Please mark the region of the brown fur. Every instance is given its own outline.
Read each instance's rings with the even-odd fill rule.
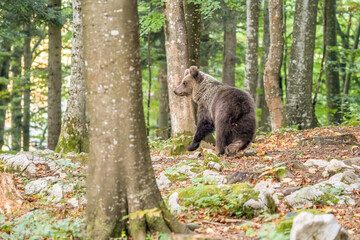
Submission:
[[[206,135],[216,130],[216,147],[220,154],[232,155],[241,150],[245,149],[254,138],[256,131],[256,114],[254,101],[250,95],[246,92],[219,82],[211,76],[200,71],[194,66],[185,71],[185,76],[179,86],[174,89],[174,93],[179,96],[188,96],[192,94],[192,98],[198,105],[198,120],[197,129],[192,143],[188,148],[189,152],[195,150],[199,147],[200,141],[204,139]]]

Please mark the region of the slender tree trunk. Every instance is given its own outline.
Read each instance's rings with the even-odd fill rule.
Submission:
[[[245,74],[244,86],[244,90],[250,93],[251,96],[255,99],[257,82],[258,74],[258,43],[259,21],[259,8],[260,2],[257,0],[246,0],[247,8],[247,18],[246,23],[247,21],[246,33],[247,37],[246,46]]]
[[[287,82],[287,93],[286,98],[287,102],[286,115],[287,125],[298,125],[300,129],[305,129],[313,127],[313,123],[314,109],[312,103],[313,64],[314,60],[315,39],[316,27],[316,23],[318,4],[317,0],[296,0],[292,43],[290,60],[288,81]]]
[[[25,26],[26,35],[24,39],[24,94],[23,125],[23,147],[24,151],[29,151],[30,139],[30,106],[31,102],[30,95],[30,88],[31,82],[30,84],[31,73],[32,57],[31,48],[30,44],[31,44],[31,29],[30,23],[26,23]]]
[[[174,136],[185,131],[194,133],[195,127],[194,108],[192,102],[191,97],[179,97],[174,94],[173,90],[181,81],[184,76],[184,73],[188,64],[188,59],[186,35],[183,5],[183,0],[174,0],[172,1],[166,1],[164,11],[166,19],[165,34],[165,42],[167,61],[168,87],[169,91],[169,100],[171,121],[172,135]]]
[[[48,76],[48,148],[52,150],[56,148],[59,137],[61,130],[61,88],[62,84],[61,63],[61,48],[62,50],[61,41],[61,26],[57,24],[49,22],[49,60],[48,67],[49,71]],[[49,0],[49,7],[54,8],[55,11],[61,11],[61,0]]]
[[[169,137],[169,106],[168,89],[167,78],[166,65],[161,67],[158,75],[158,79],[160,88],[159,109],[159,117],[158,119],[159,123],[158,136],[162,138],[163,139],[168,139]]]
[[[69,94],[66,111],[64,118],[60,136],[56,149],[56,152],[64,153],[71,152],[88,152],[88,141],[86,118],[86,100],[85,93],[86,89],[84,75],[83,45],[82,40],[81,1],[79,0],[73,0],[72,4],[73,8],[73,33],[72,42],[71,75]]]
[[[351,77],[352,69],[354,65],[355,59],[355,50],[357,50],[359,44],[360,26],[360,19],[359,21],[356,32],[354,37],[354,41],[352,50],[350,57],[349,65],[349,69],[346,73],[345,82],[344,80],[343,95],[342,104],[344,104],[346,95],[348,94],[350,86],[350,81]]]
[[[9,99],[6,80],[1,82],[0,85],[0,151],[4,143],[5,124],[6,116],[6,112],[9,100]],[[3,56],[1,61],[0,62],[0,77],[8,80],[9,78],[10,57],[11,56]],[[11,50],[11,46],[7,44],[5,44],[4,49],[10,54]]]
[[[21,64],[22,56],[24,49],[18,47],[14,47],[12,57],[13,64],[11,69],[13,77],[13,81],[11,99],[11,142],[12,150],[17,151],[21,151],[21,144],[22,122],[22,106],[21,106],[23,86],[21,76]]]
[[[224,39],[223,56],[222,79],[223,83],[225,83],[231,86],[235,86],[235,75],[236,53],[236,31],[237,15],[236,11],[231,9],[225,5],[224,8],[225,13],[223,18],[224,24]]]
[[[265,78],[264,82],[265,96],[266,101],[269,108],[271,120],[271,126],[272,130],[278,129],[285,124],[285,121],[283,113],[283,103],[281,97],[279,84],[278,83],[280,75],[281,63],[282,63],[283,47],[284,43],[282,33],[283,29],[282,14],[282,0],[270,0],[269,3],[270,29],[270,48],[269,53],[266,64],[265,71]]]
[[[327,107],[329,110],[328,115],[328,119],[331,124],[339,124],[341,119],[340,102],[340,83],[339,76],[338,57],[337,50],[333,49],[337,47],[336,22],[336,0],[327,0],[327,7],[326,11],[327,15],[327,21],[326,30],[327,34],[326,37],[327,49],[325,59],[326,62],[325,67],[326,84],[327,94],[326,93],[327,101]]]
[[[189,0],[184,0],[184,7],[185,19],[187,39],[188,50],[188,54],[189,60],[188,67],[194,65],[199,67],[200,65],[200,45],[201,41],[200,37],[201,33],[201,10],[200,12],[201,5],[199,4],[189,3]]]
[[[117,0],[111,0],[104,2],[94,0],[82,2],[83,6],[84,44],[85,73],[87,84],[87,99],[90,118],[90,150],[89,169],[87,181],[87,231],[89,239],[106,239],[119,237],[125,231],[135,239],[146,239],[146,231],[169,232],[188,232],[184,225],[179,224],[166,208],[156,184],[147,142],[145,122],[142,99],[142,89],[139,32],[137,5],[137,1]]]
[[[264,71],[266,60],[268,56],[270,44],[269,21],[269,10],[268,6],[269,0],[265,0],[264,3],[264,18],[263,23],[264,21],[263,28],[263,56],[261,57],[258,78],[257,87],[259,91],[257,91],[256,100],[257,108],[261,108],[261,115],[259,125],[264,131],[267,131],[271,129],[270,126],[270,115],[268,107],[265,100],[264,85]]]

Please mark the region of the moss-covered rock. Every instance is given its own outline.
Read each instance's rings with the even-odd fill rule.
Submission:
[[[293,223],[294,218],[300,213],[303,212],[307,212],[311,213],[315,215],[324,214],[324,213],[317,210],[309,209],[302,209],[304,210],[299,210],[289,213],[280,220],[276,227],[276,231],[280,233],[284,233],[286,235],[290,235],[290,233]]]
[[[198,173],[202,171],[202,167],[200,163],[198,161],[192,160],[187,160],[189,161],[184,161],[177,164],[166,169],[165,172],[165,176],[172,182],[184,181],[190,176],[196,176]]]
[[[193,137],[193,133],[186,131],[178,135],[172,139],[172,146],[170,150],[170,155],[174,156],[183,154],[187,149],[188,146],[192,143]]]
[[[214,169],[218,171],[222,170],[224,167],[224,165],[219,158],[215,154],[211,153],[207,153],[204,160],[204,166],[209,168]],[[213,166],[216,164],[219,167],[217,167]],[[211,164],[212,162],[215,163],[215,164]]]

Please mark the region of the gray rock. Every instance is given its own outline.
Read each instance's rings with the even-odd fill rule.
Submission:
[[[200,158],[201,152],[198,151],[194,153],[193,154],[188,156],[188,158],[193,159],[197,159],[199,156]]]
[[[327,165],[325,169],[325,171],[321,174],[325,177],[331,175],[332,175],[341,171],[345,169],[350,169],[354,168],[347,165],[343,162],[336,159],[332,159],[329,163],[328,167]]]
[[[314,166],[324,168],[328,166],[329,164],[329,162],[325,160],[317,159],[311,159],[307,160],[304,164],[305,166],[310,167]]]
[[[34,181],[29,182],[25,187],[25,194],[45,194],[50,186],[54,183],[58,181],[59,179],[55,177],[44,177],[46,178],[41,178]]]
[[[222,175],[217,172],[210,170],[205,170],[203,173],[203,177],[206,178],[210,179],[210,181],[216,181],[220,184],[225,184],[227,183],[227,179],[226,176]]]
[[[74,197],[69,199],[68,198],[67,202],[70,206],[74,208],[78,208],[79,206],[79,202],[77,198]]]
[[[63,193],[64,195],[62,184],[58,183],[55,184],[47,190],[47,191],[49,195],[50,200],[57,203],[58,202],[60,202],[63,197]]]
[[[187,165],[184,165],[182,166],[178,169],[179,174],[180,173],[182,173],[191,177],[195,177],[198,175],[190,170],[193,168]]]
[[[169,187],[171,183],[171,182],[165,175],[163,171],[161,174],[160,172],[160,177],[157,179],[156,180],[157,184],[159,189],[162,190]]]
[[[245,208],[252,208],[256,210],[264,209],[265,207],[265,206],[261,201],[257,201],[253,199],[251,199],[247,201],[243,206]]]
[[[314,187],[305,187],[285,197],[285,201],[287,204],[295,209],[300,209],[313,206],[313,202],[312,201],[319,198],[320,196],[324,194],[324,192]]]
[[[328,240],[344,240],[349,239],[348,233],[338,224],[335,218],[332,214],[316,215],[307,212],[303,212],[294,218],[293,224],[290,235],[290,240],[303,240],[307,239]]]
[[[221,171],[223,168],[224,167],[220,164],[216,162],[212,161],[208,162],[208,168],[210,169],[214,169],[218,171]]]
[[[159,161],[163,159],[163,157],[159,156],[151,156],[151,161],[154,162]]]
[[[176,214],[179,214],[181,211],[181,207],[178,203],[179,196],[178,192],[173,192],[175,193],[171,194],[168,200],[168,205],[171,211],[172,212]]]

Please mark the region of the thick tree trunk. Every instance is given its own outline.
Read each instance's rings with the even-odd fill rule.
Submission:
[[[83,6],[84,46],[85,72],[87,87],[88,110],[90,115],[90,150],[89,169],[87,183],[87,225],[88,239],[109,239],[109,237],[120,237],[124,231],[136,239],[145,239],[147,230],[170,233],[171,231],[180,232],[187,232],[186,228],[178,222],[167,210],[157,186],[152,167],[147,140],[142,98],[142,90],[139,33],[137,6],[137,1],[117,0],[111,0],[104,2],[94,0],[82,2]]]
[[[162,138],[163,139],[168,139],[169,137],[169,106],[168,89],[167,78],[166,65],[161,67],[158,75],[158,79],[160,88],[159,109],[159,117],[158,119],[159,123],[158,136]]]
[[[14,47],[12,58],[13,64],[11,69],[13,77],[13,81],[11,97],[11,140],[12,144],[11,145],[12,150],[17,151],[21,151],[21,143],[22,121],[22,108],[21,104],[22,98],[22,85],[23,87],[21,76],[21,63],[23,51],[20,47]]]
[[[86,111],[85,107],[86,105],[85,91],[84,66],[83,54],[82,35],[81,8],[81,4],[80,0],[73,0],[72,4],[73,8],[73,27],[72,48],[71,79],[66,112],[64,116],[63,124],[58,143],[56,148],[56,152],[64,153],[71,152],[88,152],[88,139],[86,121],[85,115]]]
[[[188,60],[187,45],[185,25],[183,6],[182,0],[175,0],[171,1],[166,1],[164,11],[166,19],[165,34],[165,42],[167,61],[168,87],[169,91],[169,100],[171,121],[172,135],[174,136],[177,134],[187,131],[193,133],[195,132],[195,127],[194,108],[192,102],[191,97],[180,97],[175,95],[173,91],[176,86],[181,82],[188,64]]]
[[[199,4],[189,3],[189,0],[184,0],[184,7],[185,19],[187,39],[188,52],[188,56],[189,60],[188,67],[192,66],[194,65],[199,67],[200,65],[200,48],[201,38],[200,40],[201,32],[201,10],[200,12],[201,5]]]
[[[250,93],[251,96],[255,99],[257,82],[258,74],[258,43],[259,21],[259,6],[260,4],[258,0],[246,0],[247,7],[246,34],[247,39],[246,42],[246,50],[245,71],[244,90]]]
[[[261,127],[264,131],[268,131],[271,129],[270,124],[270,115],[268,107],[265,100],[264,85],[264,70],[266,61],[268,56],[270,44],[269,21],[269,11],[268,6],[269,0],[265,0],[264,3],[264,18],[263,23],[264,21],[263,28],[263,56],[261,57],[258,77],[257,88],[259,90],[256,96],[256,100],[257,108],[261,108],[261,115],[259,123],[259,127]]]
[[[7,83],[3,81],[0,85],[0,151],[4,143],[4,134],[5,128],[6,112],[9,100],[8,92],[7,87]],[[9,78],[10,56],[4,56],[0,62],[0,77],[2,78],[9,79]],[[4,48],[9,54],[11,50],[11,49],[10,45],[5,44]]]
[[[30,82],[31,70],[32,60],[31,45],[30,47],[31,41],[31,27],[29,23],[25,24],[26,36],[24,39],[24,69],[25,73],[24,78],[24,97],[23,130],[23,147],[24,151],[29,151],[30,139],[30,106],[31,102],[30,95]]]
[[[270,0],[269,3],[270,29],[270,48],[268,58],[266,63],[265,72],[265,78],[264,82],[265,96],[266,101],[269,108],[271,120],[271,126],[272,130],[278,129],[284,125],[285,121],[283,113],[283,104],[280,92],[280,88],[278,83],[279,79],[282,60],[283,50],[283,45],[284,43],[282,33],[283,29],[282,14],[282,0]]]
[[[327,16],[326,35],[326,39],[327,49],[325,59],[326,63],[325,65],[325,69],[326,87],[327,91],[326,95],[327,99],[327,107],[329,110],[328,115],[328,119],[331,124],[339,124],[341,119],[340,102],[340,87],[339,72],[338,61],[337,50],[333,49],[337,47],[336,24],[336,0],[326,0],[327,2],[326,6],[327,6],[326,12]]]
[[[47,147],[52,150],[56,148],[60,133],[61,129],[61,88],[62,84],[61,63],[61,51],[62,47],[61,36],[61,26],[57,24],[49,22],[49,58],[48,67],[49,71],[48,76],[48,145]],[[54,8],[55,11],[61,11],[61,0],[49,0],[49,7]]]
[[[236,33],[237,15],[236,11],[231,9],[225,5],[224,8],[225,13],[223,18],[224,24],[224,38],[223,55],[222,78],[222,82],[227,84],[231,86],[235,86],[235,75],[236,53]]]
[[[315,38],[316,28],[316,23],[318,4],[317,0],[296,0],[292,43],[290,60],[288,81],[287,82],[287,93],[286,97],[287,103],[286,114],[287,124],[291,126],[293,125],[297,125],[302,129],[314,127],[313,123],[314,110],[312,102],[313,65],[314,61]]]

